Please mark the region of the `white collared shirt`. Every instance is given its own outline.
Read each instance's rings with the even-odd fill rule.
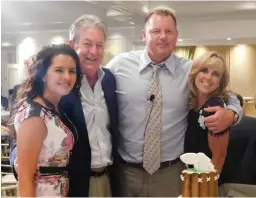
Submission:
[[[109,127],[110,120],[105,98],[101,83],[104,76],[105,75],[103,70],[99,69],[97,73],[98,75],[98,79],[96,83],[93,91],[88,82],[86,77],[84,75],[81,84],[82,105],[86,123],[88,132],[89,139],[91,150],[91,168],[96,169],[106,167],[111,164],[112,164],[112,160],[111,156],[112,150],[111,135],[108,129]]]

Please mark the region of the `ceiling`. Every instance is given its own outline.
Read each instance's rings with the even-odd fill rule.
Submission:
[[[22,34],[30,32],[53,31],[67,31],[72,22],[82,14],[94,14],[102,18],[107,24],[112,34],[122,32],[128,35],[128,30],[132,30],[132,33],[127,37],[139,39],[139,32],[133,30],[137,27],[143,27],[144,19],[147,11],[152,8],[158,6],[167,6],[173,8],[176,12],[178,20],[178,24],[187,23],[191,22],[196,23],[204,21],[214,21],[250,19],[256,19],[256,2],[248,1],[228,1],[222,2],[218,1],[206,2],[198,1],[194,2],[190,1],[2,1],[1,12],[2,29],[1,34],[4,35],[11,35]]]

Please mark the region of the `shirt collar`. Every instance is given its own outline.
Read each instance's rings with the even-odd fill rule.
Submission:
[[[105,73],[102,69],[101,67],[97,70],[98,80],[102,81],[103,77],[104,79]]]
[[[152,62],[153,62],[150,58],[147,52],[146,47],[142,52],[140,56],[139,71],[140,72],[144,69]],[[164,64],[166,67],[171,73],[172,74],[174,74],[176,68],[175,61],[175,57],[172,53],[166,60],[160,63],[160,64]]]
[[[103,71],[101,67],[97,70],[97,74],[98,78],[97,82],[100,81],[98,82],[102,82],[102,80],[104,77],[105,76],[105,72]],[[83,75],[82,81],[86,81],[88,85],[88,81],[85,75]]]
[[[148,55],[146,48],[142,51],[142,52],[140,56],[139,71],[140,72],[148,66],[152,61]]]

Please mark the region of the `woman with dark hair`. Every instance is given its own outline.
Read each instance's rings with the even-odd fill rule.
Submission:
[[[218,172],[221,173],[226,156],[229,136],[229,128],[219,133],[215,133],[207,128],[204,122],[204,118],[212,114],[204,111],[204,108],[218,106],[225,108],[229,97],[229,93],[226,90],[229,80],[228,70],[224,60],[217,52],[208,52],[203,54],[197,59],[193,63],[189,78],[189,90],[188,106],[190,110],[188,117],[188,127],[185,135],[184,152],[191,152],[195,153],[202,152],[212,159],[213,164]]]
[[[74,50],[66,44],[54,45],[44,47],[37,55],[33,63],[28,69],[28,77],[21,86],[15,107],[14,127],[16,132],[15,136],[17,140],[17,156],[16,160],[18,176],[18,188],[19,196],[33,197],[38,196],[54,196],[63,197],[67,196],[69,186],[69,182],[67,172],[67,167],[72,149],[75,141],[78,138],[75,132],[76,130],[73,124],[69,121],[69,128],[63,123],[61,119],[70,120],[58,106],[59,101],[63,96],[68,94],[72,91],[75,95],[80,96],[81,75],[79,58]]]

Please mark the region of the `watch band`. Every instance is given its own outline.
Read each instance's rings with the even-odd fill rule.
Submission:
[[[234,117],[233,124],[236,124],[238,121],[239,115],[234,111],[233,110],[234,114]]]

